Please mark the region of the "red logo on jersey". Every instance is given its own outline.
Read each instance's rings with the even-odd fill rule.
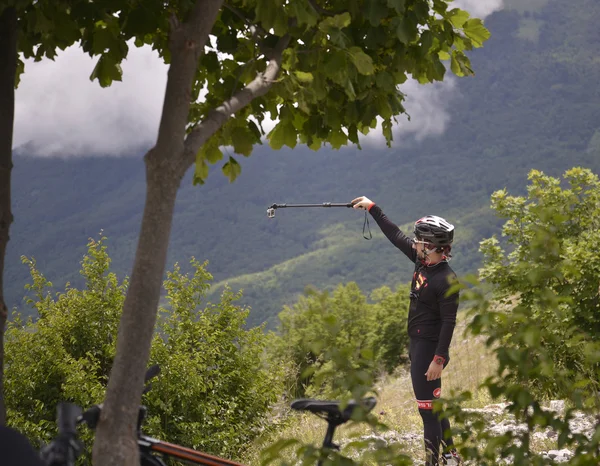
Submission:
[[[440,398],[441,394],[441,388],[436,388],[433,392],[433,396],[436,398]]]
[[[419,290],[423,287],[427,287],[427,280],[425,276],[421,273],[419,271],[419,274],[414,276],[415,285],[414,288],[415,290]]]

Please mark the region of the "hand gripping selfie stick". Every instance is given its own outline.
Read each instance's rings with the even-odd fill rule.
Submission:
[[[275,209],[282,208],[301,207],[299,208],[318,207],[346,207],[350,208],[354,206],[352,203],[337,203],[325,202],[327,203],[317,204],[272,204],[267,210],[267,214],[268,218],[275,218]]]

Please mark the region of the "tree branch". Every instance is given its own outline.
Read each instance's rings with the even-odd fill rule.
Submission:
[[[217,130],[223,126],[232,115],[249,104],[252,100],[265,94],[268,92],[280,71],[281,67],[281,58],[283,52],[290,42],[290,37],[286,34],[278,42],[276,46],[273,50],[273,54],[265,71],[257,76],[254,80],[218,107],[210,111],[204,121],[195,127],[186,138],[185,143],[183,166],[184,171],[188,169],[195,161],[197,152],[202,146]]]

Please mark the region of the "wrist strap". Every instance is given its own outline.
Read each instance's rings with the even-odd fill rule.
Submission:
[[[370,230],[368,215],[368,211],[365,211],[365,219],[363,225],[363,238],[368,240],[372,239],[372,234]],[[368,231],[369,235],[369,237],[368,238],[365,234],[365,226]]]

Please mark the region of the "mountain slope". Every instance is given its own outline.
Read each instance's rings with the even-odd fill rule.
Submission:
[[[274,323],[277,312],[308,284],[330,288],[342,281],[355,280],[365,290],[409,280],[410,266],[386,243],[373,222],[374,241],[362,240],[362,214],[348,209],[287,209],[278,211],[275,219],[266,219],[266,207],[275,202],[299,203],[344,202],[363,194],[378,202],[393,221],[405,226],[427,212],[446,216],[458,226],[453,266],[461,273],[477,270],[477,241],[499,231],[500,223],[488,209],[491,192],[506,187],[512,192],[524,192],[527,173],[533,167],[557,176],[576,164],[600,171],[600,63],[596,53],[600,44],[600,3],[593,0],[513,2],[518,8],[495,13],[485,21],[493,35],[484,48],[470,55],[477,77],[457,80],[449,99],[450,124],[443,136],[420,141],[405,138],[391,149],[324,149],[316,153],[302,147],[277,152],[260,146],[250,158],[241,160],[242,176],[231,186],[215,167],[205,186],[193,188],[189,175],[182,184],[177,203],[168,263],[179,262],[186,266],[190,256],[211,261],[208,268],[217,281],[211,300],[227,281],[234,289],[244,287],[244,302],[252,306],[251,323]],[[20,305],[28,270],[18,262],[19,255],[35,256],[42,271],[59,287],[67,280],[79,283],[77,268],[87,239],[104,229],[115,269],[121,276],[130,272],[144,200],[144,170],[140,157],[122,158],[38,159],[21,155],[15,157],[14,182],[14,222],[7,260],[6,285],[9,304]]]

